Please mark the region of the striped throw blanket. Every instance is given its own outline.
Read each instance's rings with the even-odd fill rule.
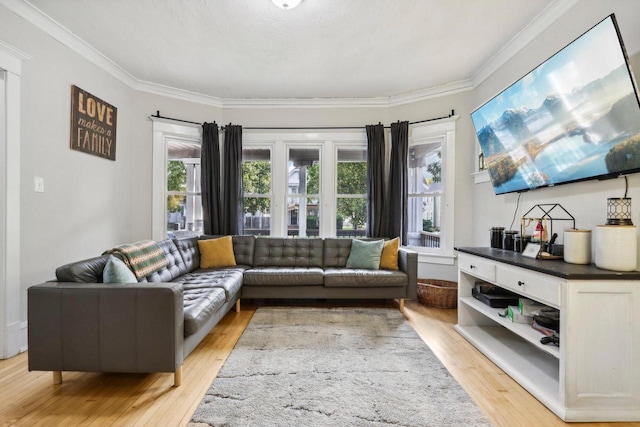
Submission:
[[[138,280],[160,270],[164,267],[166,267],[168,263],[163,250],[155,241],[149,240],[144,240],[133,243],[120,245],[106,251],[102,254],[109,254],[118,255],[132,271]]]

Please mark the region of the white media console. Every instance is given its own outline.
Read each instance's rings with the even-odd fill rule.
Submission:
[[[527,258],[516,252],[487,248],[457,248],[459,253],[458,266],[458,318],[457,331],[564,421],[640,421],[640,272],[623,273],[597,269],[594,265],[572,265],[559,260],[538,260]],[[526,324],[513,323],[497,314],[502,309],[489,307],[472,296],[472,288],[477,281],[488,282],[560,310],[560,347],[540,344],[540,339],[543,335]]]

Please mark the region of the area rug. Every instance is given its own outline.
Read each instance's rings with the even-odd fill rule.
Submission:
[[[325,308],[259,308],[194,414],[189,427],[214,426],[306,426],[311,427],[342,426],[491,426],[490,422],[411,327],[397,309]]]

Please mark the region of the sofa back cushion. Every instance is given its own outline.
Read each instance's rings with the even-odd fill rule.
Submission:
[[[103,255],[101,256],[79,261],[61,266],[56,269],[56,277],[58,281],[63,282],[99,283],[103,282],[102,274],[108,259],[109,255]]]
[[[344,238],[324,238],[324,268],[345,268],[347,260],[350,254],[352,239]]]
[[[173,240],[168,239],[158,242],[158,244],[162,249],[167,260],[167,265],[158,271],[151,274],[141,279],[140,282],[170,282],[187,272],[184,261],[180,252]]]
[[[249,267],[253,266],[253,262],[256,238],[252,235],[244,235],[242,236],[233,236],[232,240],[233,242],[233,247],[236,263],[238,265],[249,266]]]
[[[323,259],[323,240],[318,238],[295,238],[297,239],[282,238],[259,237],[255,239],[254,261],[253,265],[256,267],[271,266],[284,267],[322,267]]]
[[[182,258],[184,264],[185,272],[189,273],[199,268],[200,262],[200,256],[198,242],[199,237],[187,237],[183,238],[177,238],[173,240]]]

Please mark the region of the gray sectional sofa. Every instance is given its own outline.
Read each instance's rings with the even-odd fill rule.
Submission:
[[[236,266],[214,269],[201,269],[198,239],[210,239],[215,235],[158,241],[167,259],[167,266],[135,283],[102,283],[102,272],[109,257],[105,255],[64,265],[56,270],[56,280],[32,286],[28,290],[28,352],[29,370],[53,371],[55,384],[62,381],[62,371],[124,372],[132,373],[173,372],[175,385],[180,386],[183,360],[233,307],[240,311],[240,298],[398,299],[402,311],[405,299],[415,299],[417,295],[417,253],[403,248],[398,251],[398,270],[370,270],[345,268],[351,245],[351,239],[327,238],[300,239],[233,236],[232,241]]]

